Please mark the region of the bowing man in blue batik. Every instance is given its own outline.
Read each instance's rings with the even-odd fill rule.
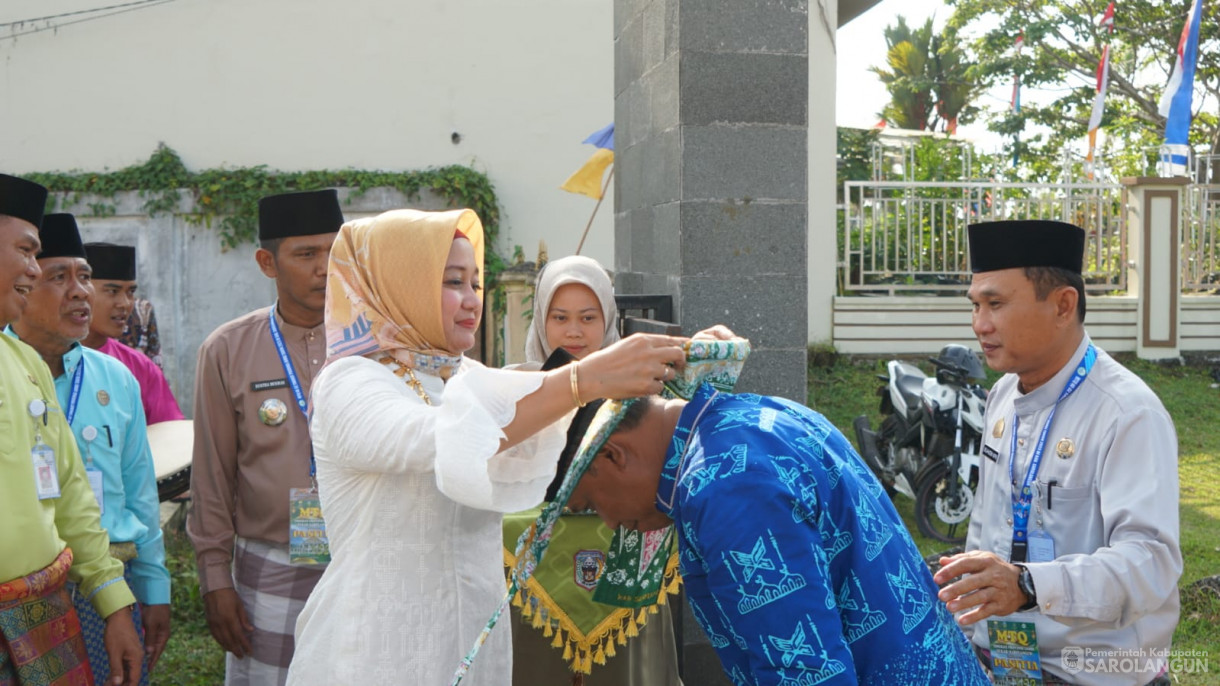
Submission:
[[[674,523],[678,536],[682,573],[693,612],[714,646],[728,675],[738,686],[839,684],[973,686],[989,683],[962,633],[936,596],[937,587],[886,494],[841,433],[819,414],[785,399],[718,392],[705,384],[689,402],[654,397],[635,401],[620,416],[617,428],[593,423],[585,437],[610,435],[588,467],[569,501],[570,509],[594,509],[609,526],[651,530]]]
[[[42,274],[30,292],[25,312],[7,331],[35,349],[50,368],[58,401],[75,436],[91,487],[101,509],[101,524],[109,534],[112,556],[125,563],[125,577],[139,604],[132,615],[138,632],[142,629],[146,663],[141,684],[148,684],[148,675],[166,644],[170,629],[170,582],[160,525],[155,470],[147,440],[145,418],[138,381],[119,360],[79,344],[89,332],[93,289],[90,269],[74,218],[69,214],[51,214],[44,217],[39,236],[42,246],[37,258]],[[83,593],[72,592],[94,676],[111,673],[103,639],[103,623]]]

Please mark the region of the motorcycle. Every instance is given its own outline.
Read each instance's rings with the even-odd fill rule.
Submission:
[[[896,491],[914,500],[916,524],[922,535],[947,543],[962,543],[966,536],[966,524],[972,512],[979,474],[979,455],[982,445],[983,418],[987,392],[977,381],[984,378],[983,368],[977,356],[965,346],[953,344],[943,347],[936,358],[928,358],[936,369],[934,377],[927,377],[918,367],[896,360],[888,361],[886,375],[877,376],[886,383],[878,389],[883,420],[876,432],[871,430],[867,415],[858,416],[853,423],[860,455],[892,496]]]

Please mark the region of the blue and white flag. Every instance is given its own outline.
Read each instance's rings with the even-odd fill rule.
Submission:
[[[1180,173],[1185,173],[1188,162],[1189,131],[1192,115],[1193,84],[1197,58],[1202,8],[1202,0],[1193,0],[1189,14],[1180,38],[1170,79],[1159,105],[1160,114],[1166,117],[1165,136],[1165,146],[1178,146],[1170,149],[1171,155],[1169,161],[1172,169]]]

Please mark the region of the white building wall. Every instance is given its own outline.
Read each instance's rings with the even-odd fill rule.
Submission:
[[[452,164],[468,164],[490,175],[504,210],[500,248],[505,253],[520,244],[531,260],[542,237],[555,257],[573,253],[595,201],[557,189],[595,150],[580,141],[613,119],[613,29],[611,0],[343,0],[178,0],[70,25],[89,14],[50,20],[58,29],[5,38],[48,24],[3,25],[11,22],[112,4],[93,0],[5,0],[0,3],[0,170],[11,172],[115,169],[146,160],[160,141],[176,150],[190,169],[263,164],[281,170],[347,168],[407,170]],[[612,198],[608,198],[582,252],[607,264],[613,264]]]

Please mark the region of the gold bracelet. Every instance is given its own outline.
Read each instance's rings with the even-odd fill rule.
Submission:
[[[582,402],[579,391],[578,362],[573,362],[571,368],[569,376],[572,395],[575,402],[578,408],[583,408],[588,403]]]

